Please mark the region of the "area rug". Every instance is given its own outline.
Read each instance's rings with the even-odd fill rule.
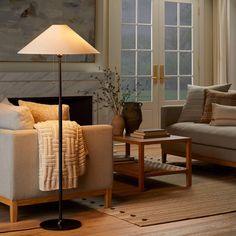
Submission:
[[[134,179],[116,175],[113,193],[113,206],[108,209],[101,208],[101,199],[95,198],[82,199],[81,202],[86,205],[97,210],[139,226],[147,226],[189,219],[199,218],[232,212],[236,212],[236,168],[224,167],[214,165],[210,165],[194,162],[193,165],[193,184],[191,188],[184,187],[185,183],[185,175],[173,175],[150,178],[145,181],[146,192],[138,192],[137,183]]]
[[[65,217],[76,219],[82,219],[93,212],[97,212],[99,218],[106,214],[119,219],[141,227],[185,220],[223,214],[232,212],[236,212],[236,168],[224,167],[202,163],[193,161],[193,184],[191,188],[185,188],[185,175],[181,174],[148,178],[145,181],[145,192],[139,192],[136,179],[116,174],[114,180],[112,207],[104,210],[102,197],[90,198],[84,198],[73,201],[66,201],[64,204]],[[30,230],[39,228],[39,223],[43,220],[52,218],[58,215],[57,203],[50,203],[37,205],[21,207],[19,211],[19,222],[13,224],[9,223],[9,208],[0,203],[0,234],[9,232]],[[174,157],[169,161],[173,164],[177,164],[183,166],[183,159]],[[150,156],[149,159],[153,161],[160,161]]]

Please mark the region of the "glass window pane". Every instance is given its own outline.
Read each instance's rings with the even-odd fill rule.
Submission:
[[[137,41],[138,49],[151,49],[151,26],[140,26],[139,24],[137,31],[138,31],[137,34]]]
[[[192,75],[192,53],[186,52],[180,52],[180,65],[179,63],[180,68],[179,71],[180,75]]]
[[[142,51],[138,51],[137,66],[138,66],[137,69],[138,75],[151,75],[151,52]]]
[[[192,29],[190,28],[180,28],[180,50],[192,50]]]
[[[180,100],[185,100],[187,95],[187,86],[188,84],[192,84],[192,77],[180,77],[179,82],[179,86],[180,90],[179,92],[180,96]]]
[[[136,19],[136,0],[122,0],[122,22],[125,23],[135,23]]]
[[[171,78],[166,78],[165,81],[165,99],[168,100],[177,100],[177,77],[169,77]]]
[[[137,90],[138,97],[138,101],[151,101],[151,88],[152,84],[151,81],[151,77],[139,77],[138,80],[137,86],[138,92]]]
[[[166,27],[165,30],[165,49],[168,50],[177,50],[177,28],[173,27]]]
[[[136,87],[135,83],[136,85],[135,78],[133,77],[121,77],[121,85],[122,97],[124,101],[136,101]]]
[[[138,0],[138,23],[149,23],[150,25],[151,21],[151,0]]]
[[[192,24],[192,4],[190,3],[180,3],[180,25],[191,26]]]
[[[135,49],[135,26],[133,25],[122,25],[122,49]]]
[[[135,52],[133,51],[122,51],[121,54],[121,74],[124,75],[135,75]]]
[[[169,2],[165,2],[165,25],[177,25],[177,3]]]
[[[175,52],[166,52],[165,55],[165,74],[168,75],[177,75],[177,53]]]

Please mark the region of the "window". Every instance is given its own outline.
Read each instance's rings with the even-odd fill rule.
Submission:
[[[193,40],[192,33],[193,35],[192,4],[190,3],[165,2],[165,100],[182,100],[186,98],[187,88],[187,84],[192,84],[193,78]]]
[[[152,70],[152,6],[152,0],[122,0],[121,46],[121,75],[122,91],[128,90],[132,91],[131,100],[147,101],[151,101],[152,82],[151,78]]]

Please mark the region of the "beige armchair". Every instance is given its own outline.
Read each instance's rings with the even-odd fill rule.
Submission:
[[[10,206],[10,221],[13,222],[17,221],[17,214],[19,206],[29,205],[48,202],[57,201],[58,197],[57,191],[43,192],[39,190],[38,175],[38,145],[37,130],[12,130],[0,129],[0,202]],[[79,178],[79,189],[64,190],[64,199],[73,199],[85,196],[98,195],[104,195],[105,207],[109,207],[111,204],[111,192],[113,180],[113,161],[112,157],[113,153],[112,146],[112,127],[109,125],[91,125],[87,126],[82,126],[85,139],[89,154],[87,161],[86,173]]]

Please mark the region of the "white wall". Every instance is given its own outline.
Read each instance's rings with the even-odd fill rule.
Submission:
[[[231,0],[230,3],[230,32],[229,49],[230,47],[229,54],[229,82],[232,83],[231,89],[236,89],[236,25],[235,27],[236,19],[236,2],[235,0]]]

